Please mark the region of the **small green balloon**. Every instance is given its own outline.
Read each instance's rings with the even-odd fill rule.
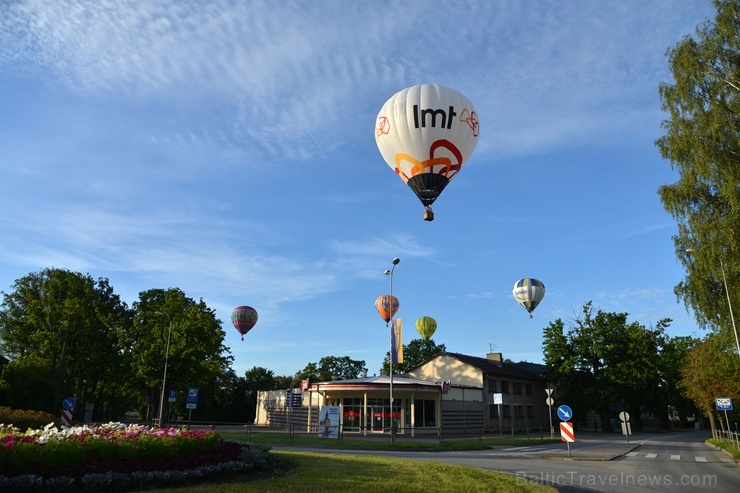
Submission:
[[[426,341],[430,340],[437,328],[437,323],[435,319],[431,317],[427,316],[423,316],[416,321],[416,328],[417,332],[421,335],[422,339]]]

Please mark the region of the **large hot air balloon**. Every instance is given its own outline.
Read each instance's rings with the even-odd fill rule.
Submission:
[[[388,323],[398,310],[400,305],[398,300],[395,296],[387,295],[381,295],[376,299],[375,304],[376,309],[383,320]]]
[[[477,113],[471,102],[456,90],[438,85],[422,84],[407,88],[393,95],[383,106],[378,115],[375,128],[376,143],[385,161],[414,192],[426,208],[424,215],[424,220],[433,221],[434,215],[431,206],[447,185],[468,161],[478,141],[479,125]]]
[[[249,306],[240,306],[232,310],[231,316],[231,320],[235,328],[242,335],[241,339],[243,340],[244,335],[248,333],[254,326],[259,318],[256,310]]]
[[[530,314],[529,318],[532,318],[532,313],[544,297],[545,293],[545,285],[540,281],[533,278],[525,278],[516,282],[513,289],[513,296]]]
[[[429,341],[435,332],[437,328],[437,323],[435,319],[431,317],[427,316],[423,316],[416,321],[416,330],[421,336],[424,341]]]

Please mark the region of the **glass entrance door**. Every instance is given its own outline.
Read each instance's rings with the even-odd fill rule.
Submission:
[[[389,426],[388,412],[388,408],[384,406],[373,405],[368,407],[368,413],[372,421],[369,424],[370,431],[374,433],[383,433],[386,427]]]

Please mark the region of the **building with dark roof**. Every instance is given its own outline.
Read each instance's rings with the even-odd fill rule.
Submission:
[[[453,388],[476,389],[480,392],[474,398],[471,389],[465,398],[461,395],[449,395],[442,397],[442,427],[467,429],[478,424],[486,431],[515,430],[528,430],[532,428],[550,428],[550,409],[546,403],[546,391],[547,381],[543,375],[529,371],[543,369],[528,363],[516,363],[504,361],[501,353],[490,353],[484,358],[455,353],[438,353],[410,371],[409,375],[420,379],[439,380],[450,380]]]
[[[311,431],[319,429],[319,417],[324,407],[331,406],[343,433],[389,433],[393,424],[399,434],[500,432],[549,430],[551,423],[549,408],[546,403],[546,382],[542,364],[504,362],[501,353],[491,353],[484,358],[455,353],[441,352],[427,359],[405,374],[394,375],[392,381],[388,375],[313,383],[302,392],[298,389],[259,391],[255,424],[281,427],[291,425]],[[394,399],[391,413],[391,391]]]

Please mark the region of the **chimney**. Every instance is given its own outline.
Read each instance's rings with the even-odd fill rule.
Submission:
[[[503,360],[502,353],[498,352],[496,353],[487,353],[486,358],[490,361],[494,362],[499,367],[503,366]]]

